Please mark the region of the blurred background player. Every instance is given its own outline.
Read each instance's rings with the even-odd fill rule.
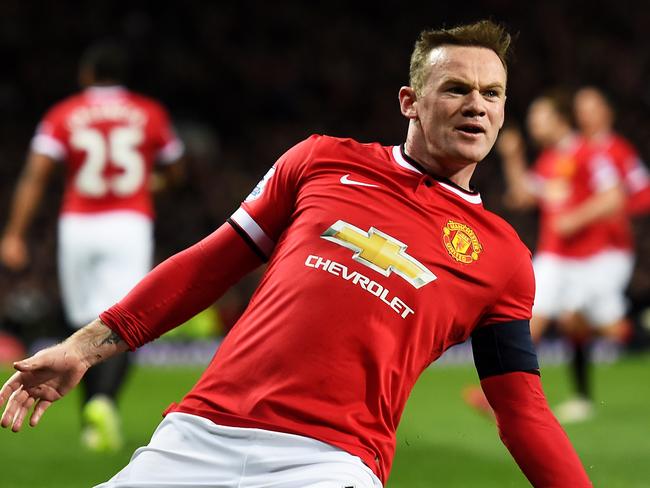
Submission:
[[[512,129],[504,133],[497,146],[503,161],[512,206],[522,208],[536,204],[540,211],[539,235],[534,262],[537,286],[531,329],[534,341],[539,341],[552,319],[575,343],[582,343],[589,338],[586,327],[593,328],[602,335],[622,341],[627,331],[622,322],[626,310],[624,292],[631,276],[633,263],[631,228],[623,213],[624,197],[620,175],[612,159],[606,154],[591,147],[572,130],[572,99],[567,93],[557,90],[536,99],[528,111],[527,124],[531,138],[542,150],[530,172],[526,169],[525,148],[522,137]],[[585,369],[574,369],[577,397],[557,406],[556,413],[560,421],[569,422],[587,419],[594,413]],[[582,358],[576,356],[573,364],[580,364]]]
[[[648,171],[637,150],[627,139],[614,131],[615,112],[612,104],[602,90],[593,86],[585,86],[576,92],[573,99],[574,116],[577,127],[589,152],[593,154],[601,154],[613,163],[619,174],[626,196],[625,210],[631,216],[646,214],[650,211],[650,177]],[[574,351],[571,364],[572,374],[578,391],[583,397],[590,398],[591,389],[590,384],[589,337],[583,334],[584,340],[576,340],[572,342]],[[624,342],[631,331],[631,325],[626,317],[621,317],[617,324],[612,324],[610,337],[620,342]],[[583,412],[589,412],[590,408],[579,407],[580,402],[566,403],[562,413],[567,420],[582,420],[585,416]],[[628,224],[627,219],[616,219],[611,221],[611,225],[619,228],[618,235],[626,235]]]
[[[127,53],[119,43],[105,40],[88,48],[81,58],[79,76],[82,91],[63,100],[48,111],[40,123],[32,140],[25,167],[16,186],[8,222],[0,243],[0,259],[7,268],[17,271],[26,267],[30,260],[26,237],[53,169],[61,163],[65,163],[65,186],[58,225],[58,272],[64,309],[68,325],[74,329],[80,328],[111,304],[123,297],[151,268],[153,256],[153,218],[152,189],[178,177],[180,165],[176,164],[183,154],[183,145],[175,134],[166,111],[157,101],[129,91],[124,86],[128,65]],[[84,378],[82,443],[94,450],[117,450],[122,442],[115,400],[128,368],[129,355],[121,355],[104,363]],[[165,177],[154,180],[154,161],[164,164]]]
[[[530,137],[541,150],[532,169],[528,168],[525,144],[521,133],[515,128],[504,129],[496,146],[502,159],[508,189],[507,202],[512,208],[525,209],[537,206],[540,211],[539,233],[534,261],[536,292],[531,328],[532,339],[538,343],[552,320],[574,342],[583,343],[589,339],[590,328],[604,336],[620,341],[626,337],[628,330],[624,321],[626,309],[624,292],[631,276],[633,265],[631,228],[623,210],[625,198],[618,169],[609,156],[591,147],[574,131],[572,124],[572,98],[562,90],[555,90],[539,97],[529,106],[527,125]],[[577,347],[573,363],[577,396],[556,407],[557,420],[565,422],[584,420],[592,416],[593,408],[582,347]],[[487,404],[477,389],[470,389],[466,394],[467,402],[485,411]]]

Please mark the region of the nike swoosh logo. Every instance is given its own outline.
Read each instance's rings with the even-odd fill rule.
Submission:
[[[379,187],[379,185],[371,184],[357,181],[349,179],[350,174],[346,174],[340,178],[340,182],[345,185],[353,185],[369,187]]]

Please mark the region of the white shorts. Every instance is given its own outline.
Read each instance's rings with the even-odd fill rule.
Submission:
[[[381,488],[382,484],[370,469],[357,457],[330,445],[307,437],[258,429],[220,426],[202,417],[181,413],[172,413],[167,415],[155,431],[149,444],[136,450],[127,466],[107,482],[99,485],[95,488],[158,488],[162,487],[267,488]]]
[[[542,252],[533,259],[536,282],[536,293],[533,314],[553,319],[568,313],[579,312],[593,327],[602,327],[612,324],[625,316],[626,304],[625,290],[632,276],[634,261],[632,254],[624,251],[608,250],[586,258],[569,258]]]
[[[65,214],[60,218],[58,228],[58,262],[60,286],[66,318],[73,327],[79,328],[85,325],[122,298],[151,268],[153,257],[153,223],[147,216],[134,212],[120,211],[95,214]]]

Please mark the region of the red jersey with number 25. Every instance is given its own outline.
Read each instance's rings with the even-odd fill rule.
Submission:
[[[358,456],[385,481],[389,473],[395,448],[395,434],[405,403],[418,376],[450,346],[465,341],[476,327],[530,318],[535,286],[529,252],[509,225],[483,208],[480,196],[421,173],[398,146],[391,147],[314,135],[283,155],[229,221],[260,254],[269,258],[268,268],[245,313],[226,337],[201,379],[180,403],[168,409],[202,416],[222,425],[268,429],[307,436],[334,445]]]
[[[45,116],[39,125],[32,142],[32,151],[66,163],[66,182],[61,213],[89,213],[129,209],[152,217],[153,209],[149,188],[152,170],[155,160],[165,163],[173,162],[180,157],[184,147],[173,131],[166,111],[158,102],[116,86],[106,87],[91,87],[58,103]]]

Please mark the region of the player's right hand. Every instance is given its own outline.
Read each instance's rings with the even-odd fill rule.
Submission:
[[[29,422],[30,426],[36,426],[46,409],[55,401],[61,398],[77,385],[88,368],[87,364],[79,358],[75,351],[70,345],[63,343],[38,352],[33,356],[15,363],[14,366],[18,371],[7,380],[0,390],[0,407],[6,403],[5,409],[0,421],[0,425],[4,428],[10,428],[15,432],[20,431],[22,425],[30,410],[34,407]]]
[[[13,271],[19,271],[25,268],[29,262],[29,257],[27,245],[23,239],[17,236],[11,235],[5,235],[0,242],[0,260],[4,266]]]

